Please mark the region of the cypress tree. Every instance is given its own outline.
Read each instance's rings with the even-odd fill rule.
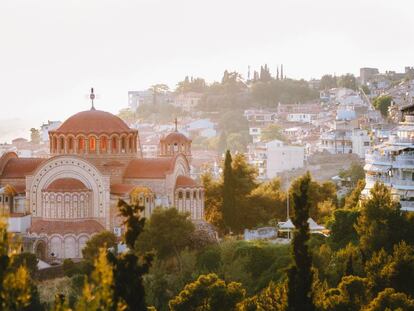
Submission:
[[[308,173],[294,181],[291,187],[290,192],[293,204],[293,210],[292,221],[295,227],[292,244],[293,260],[293,264],[288,270],[288,300],[287,310],[292,311],[312,311],[316,309],[313,303],[312,285],[313,277],[311,269],[312,263],[312,259],[308,249],[307,243],[310,237],[308,220],[310,207],[311,206],[309,197],[311,189],[311,177],[308,171]]]
[[[235,223],[234,218],[235,220],[235,201],[234,184],[232,166],[232,159],[231,154],[229,150],[227,150],[225,157],[224,167],[223,172],[223,189],[222,198],[223,196],[222,211],[223,219],[226,229],[226,230],[230,230],[234,227]]]

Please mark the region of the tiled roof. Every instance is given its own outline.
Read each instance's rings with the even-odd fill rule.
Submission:
[[[80,180],[72,178],[62,178],[60,179],[54,180],[45,190],[45,191],[54,192],[66,192],[83,191],[87,191],[88,189]]]
[[[10,158],[7,162],[0,178],[25,178],[25,176],[30,174],[42,163],[47,159],[40,158]]]
[[[176,184],[176,188],[182,187],[187,188],[185,187],[194,188],[201,187],[196,181],[191,178],[187,176],[180,175],[177,177]]]
[[[113,194],[119,195],[130,194],[132,191],[136,186],[132,184],[112,184],[110,188],[110,193]]]
[[[65,133],[74,133],[72,134],[81,133],[88,133],[100,134],[104,133],[108,134],[113,133],[121,133],[135,131],[129,128],[125,122],[118,117],[110,113],[103,111],[91,109],[91,110],[80,112],[72,116],[65,121],[60,127],[55,130],[50,132]]]
[[[44,233],[49,234],[59,234],[63,235],[65,234],[72,233],[76,235],[83,233],[90,234],[100,232],[106,229],[98,222],[94,220],[50,220],[36,219],[32,219],[32,224],[29,230],[30,232],[38,234]]]
[[[165,137],[160,140],[168,144],[169,143],[173,143],[178,142],[183,143],[187,142],[191,142],[192,141],[183,134],[176,131],[177,132],[172,132],[170,133]]]
[[[174,166],[175,158],[171,157],[172,158],[157,158],[139,159],[135,159],[130,162],[127,167],[125,171],[124,178],[131,178],[162,179],[166,177],[167,173],[171,172]]]

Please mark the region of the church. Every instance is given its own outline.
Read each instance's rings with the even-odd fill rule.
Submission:
[[[204,194],[202,186],[190,177],[191,140],[176,130],[163,137],[160,141],[158,158],[142,158],[138,129],[132,129],[122,120],[113,114],[95,109],[92,101],[92,108],[69,117],[59,128],[49,132],[50,150],[50,158],[20,158],[13,152],[6,153],[0,159],[0,211],[12,218],[28,219],[18,224],[23,227],[28,226],[22,236],[32,241],[30,248],[39,258],[46,260],[82,257],[82,250],[90,236],[105,230],[122,234],[122,219],[119,218],[117,205],[119,198],[131,203],[138,203],[145,208],[143,216],[148,218],[156,207],[169,208],[175,207],[182,212],[188,212],[193,222],[203,223],[204,209]]]

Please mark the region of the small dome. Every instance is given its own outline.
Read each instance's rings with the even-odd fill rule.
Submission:
[[[70,117],[57,129],[53,132],[66,134],[65,133],[79,134],[78,133],[90,134],[91,133],[96,134],[100,134],[107,133],[105,134],[118,133],[131,132],[132,130],[128,127],[126,123],[118,117],[110,113],[103,111],[91,109],[91,110],[80,112]]]
[[[175,132],[170,133],[161,140],[168,144],[169,142],[170,144],[177,143],[187,143],[192,141],[183,134],[176,131],[177,132]]]
[[[52,192],[70,192],[83,191],[87,191],[89,190],[80,180],[72,178],[62,178],[60,179],[54,180],[45,190],[45,191]]]

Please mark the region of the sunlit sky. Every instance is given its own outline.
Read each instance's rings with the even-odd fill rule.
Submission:
[[[115,113],[127,105],[127,90],[143,90],[156,83],[165,83],[172,87],[186,75],[201,76],[209,82],[220,79],[224,69],[239,71],[246,78],[248,65],[255,69],[266,62],[274,73],[277,65],[284,64],[285,74],[293,78],[317,78],[326,73],[341,75],[348,72],[359,74],[359,67],[372,66],[384,70],[404,71],[404,65],[414,65],[414,34],[414,1],[356,0],[271,0],[267,1],[221,0],[200,1],[196,0],[36,0],[0,0],[0,142],[10,138],[9,127],[19,134],[50,119],[64,120],[73,113],[90,108],[86,95],[92,85],[99,96],[97,108]]]

